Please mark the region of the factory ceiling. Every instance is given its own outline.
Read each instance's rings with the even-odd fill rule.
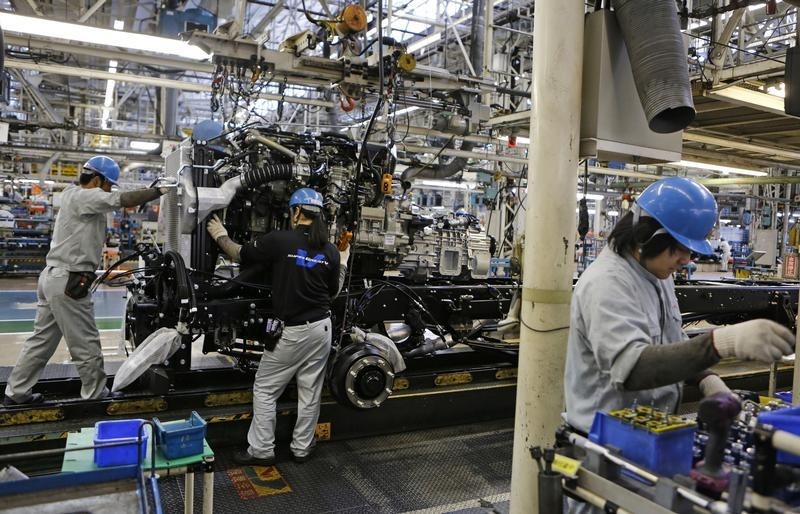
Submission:
[[[11,79],[10,102],[1,115],[10,126],[9,142],[0,147],[0,171],[22,170],[26,164],[40,170],[57,153],[55,161],[77,162],[100,149],[138,166],[157,162],[162,145],[184,137],[195,123],[211,118],[237,123],[253,121],[279,125],[288,131],[350,129],[348,133],[357,138],[369,118],[375,99],[368,94],[351,109],[339,108],[345,96],[322,81],[294,83],[276,77],[245,98],[215,108],[210,95],[216,67],[207,60],[136,51],[108,44],[90,44],[59,38],[59,33],[35,35],[6,30],[6,67]],[[797,35],[797,7],[791,2],[738,1],[721,8],[711,0],[675,3],[678,8],[685,4],[684,29],[697,116],[684,135],[684,159],[793,174],[800,169],[800,119],[783,113],[785,55]],[[335,19],[347,4],[342,1],[313,0],[136,2],[117,0],[0,1],[0,12],[142,34],[175,37],[163,20],[170,13],[195,12],[194,23],[210,18],[220,25],[215,31],[225,37],[259,41],[265,50],[277,51],[282,44],[304,31],[320,34],[320,21]],[[476,131],[472,137],[490,142],[495,150],[506,141],[495,137],[528,127],[533,13],[533,1],[493,0],[482,76],[505,92],[493,107],[490,124],[494,132]],[[412,53],[419,65],[463,75],[477,74],[469,59],[474,2],[391,1],[383,14],[383,30]],[[391,131],[390,137],[422,152],[442,139],[431,124],[437,104],[433,95],[408,95],[396,100],[379,130]],[[376,3],[367,4],[366,47],[377,33]],[[321,42],[306,55],[340,57],[342,45]],[[172,98],[178,114],[170,121],[164,106],[170,102],[169,89],[179,92]],[[518,169],[526,157],[520,149],[507,155]],[[709,175],[707,169],[688,172]]]

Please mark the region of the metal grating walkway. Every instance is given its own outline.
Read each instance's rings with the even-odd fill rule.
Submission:
[[[513,440],[513,419],[384,436],[320,443],[314,458],[302,465],[289,460],[288,442],[278,443],[278,464],[273,468],[239,468],[231,461],[231,448],[217,451],[214,496],[214,512],[259,513],[271,512],[311,514],[316,513],[387,513],[416,512],[444,513],[453,512],[475,514],[508,512]],[[167,477],[160,481],[164,513],[183,513],[183,477]],[[201,513],[202,479],[198,473],[195,483],[195,513]]]

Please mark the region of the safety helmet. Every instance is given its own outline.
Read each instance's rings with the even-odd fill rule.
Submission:
[[[289,207],[292,208],[296,206],[300,206],[303,208],[313,212],[317,212],[321,210],[323,206],[323,198],[318,192],[311,188],[302,188],[295,191],[291,196],[289,202]]]
[[[95,156],[87,160],[82,169],[102,175],[101,176],[113,184],[117,186],[120,173],[120,169],[117,163],[112,159],[106,156]]]
[[[638,207],[648,215],[656,219],[671,236],[684,246],[695,252],[702,254],[710,254],[714,251],[706,239],[717,221],[717,204],[712,194],[706,187],[692,180],[681,177],[669,177],[658,181],[647,187],[636,200]]]

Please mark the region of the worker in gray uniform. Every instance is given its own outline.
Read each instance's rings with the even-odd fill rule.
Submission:
[[[5,388],[4,406],[41,403],[44,399],[43,394],[31,392],[48,361],[52,357],[63,335],[82,382],[81,395],[82,399],[99,399],[108,395],[99,335],[94,316],[94,306],[90,289],[102,255],[106,230],[106,214],[122,207],[133,207],[155,199],[168,190],[168,186],[125,192],[111,191],[112,186],[118,183],[120,168],[114,160],[105,156],[94,156],[85,163],[77,185],[66,186],[61,197],[62,206],[56,218],[50,249],[46,257],[46,266],[38,278],[37,309],[33,334],[26,340]]]
[[[704,186],[683,177],[670,177],[656,182],[643,191],[630,211],[622,217],[609,235],[608,245],[577,282],[573,292],[564,382],[567,423],[578,432],[589,433],[596,411],[609,411],[629,407],[633,404],[648,405],[673,413],[680,404],[683,382],[696,383],[704,396],[730,391],[721,379],[707,368],[728,357],[771,363],[793,352],[794,336],[786,327],[764,318],[721,327],[690,339],[684,332],[672,276],[675,271],[688,262],[692,251],[706,255],[713,252],[706,238],[717,220],[717,205],[712,195]],[[588,506],[572,503],[571,512],[601,512]]]
[[[314,435],[319,414],[324,374],[331,348],[332,330],[330,315],[330,300],[337,295],[343,284],[349,252],[349,245],[341,252],[327,240],[327,227],[323,217],[323,199],[319,193],[309,187],[294,191],[289,201],[291,229],[271,232],[256,239],[248,245],[241,246],[230,239],[225,228],[215,215],[206,225],[211,236],[229,257],[245,266],[261,264],[271,267],[272,303],[274,316],[283,323],[282,333],[273,348],[264,351],[257,371],[253,388],[253,417],[248,434],[249,448],[234,454],[234,459],[238,464],[267,466],[275,463],[275,444],[276,402],[291,379],[296,376],[298,413],[290,448],[295,461],[304,462],[312,455],[315,443]]]

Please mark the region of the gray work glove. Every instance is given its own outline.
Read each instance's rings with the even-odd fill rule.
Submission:
[[[210,235],[215,242],[221,237],[229,235],[227,231],[220,220],[217,215],[213,215],[209,220],[207,224],[207,229]]]
[[[721,378],[715,374],[710,374],[703,378],[698,385],[703,397],[708,397],[718,393],[732,394],[730,390]]]
[[[772,363],[780,360],[782,356],[794,353],[795,337],[789,329],[775,322],[764,319],[757,319],[715,329],[712,334],[713,345],[721,358],[734,357],[745,360],[754,360],[766,363]]]

